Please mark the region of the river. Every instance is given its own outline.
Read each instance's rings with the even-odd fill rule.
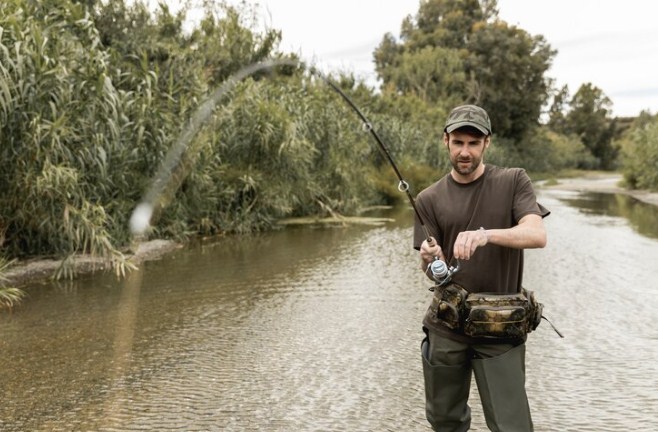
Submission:
[[[120,281],[110,274],[89,275],[69,282],[35,284],[28,287],[29,297],[14,312],[0,314],[0,431],[430,431],[424,416],[424,395],[420,356],[421,320],[431,297],[428,282],[417,269],[417,253],[411,249],[411,210],[401,209],[392,214],[396,221],[379,227],[293,228],[263,234],[196,243],[143,266]],[[527,352],[527,387],[536,431],[658,431],[658,208],[622,195],[539,190],[540,201],[553,212],[545,221],[550,241],[546,249],[526,251],[525,283],[545,305],[545,314],[566,335],[561,340],[545,322],[529,336]],[[471,397],[474,431],[486,431],[474,382]]]

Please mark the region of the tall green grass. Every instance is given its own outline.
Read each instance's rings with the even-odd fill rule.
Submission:
[[[276,49],[280,34],[274,30],[259,34],[246,27],[243,12],[235,9],[209,10],[199,27],[189,34],[182,31],[181,18],[164,8],[151,15],[139,1],[131,6],[119,1],[98,5],[93,10],[67,0],[53,0],[43,3],[26,0],[10,0],[0,11],[0,184],[0,228],[3,253],[8,257],[53,256],[63,260],[58,276],[72,277],[71,257],[83,253],[106,258],[120,274],[127,268],[126,253],[131,241],[127,219],[193,111],[213,89],[243,65],[281,55]],[[240,233],[271,228],[277,218],[325,212],[353,212],[378,200],[370,167],[382,164],[368,134],[364,133],[357,118],[324,83],[298,67],[286,67],[276,75],[258,74],[240,83],[215,109],[211,119],[199,131],[185,154],[179,178],[155,221],[152,237],[184,238],[200,234]],[[373,93],[347,78],[345,90],[371,102]]]

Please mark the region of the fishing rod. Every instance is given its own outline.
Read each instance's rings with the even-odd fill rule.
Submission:
[[[393,159],[388,149],[379,136],[370,122],[363,113],[349,97],[335,84],[330,80],[317,72],[314,72],[321,78],[334,90],[340,95],[357,114],[363,122],[365,131],[366,130],[372,135],[390,164],[399,180],[398,189],[401,192],[405,193],[425,234],[428,243],[431,242],[431,236],[415,204],[415,201],[410,192],[409,182],[405,181],[401,173]]]
[[[395,173],[399,181],[398,188],[399,191],[405,193],[414,211],[418,221],[425,235],[427,243],[431,245],[434,241],[426,226],[422,217],[418,210],[413,197],[410,192],[410,188],[408,183],[403,177],[392,157],[388,149],[379,136],[369,120],[353,101],[343,92],[341,88],[315,69],[310,69],[310,72],[318,76],[342,97],[342,98],[356,113],[362,121],[365,129],[371,134],[379,146]],[[460,262],[456,259],[456,266],[449,266],[437,257],[434,257],[434,260],[427,266],[426,273],[429,272],[434,280],[441,286],[445,285],[452,279],[452,275],[458,271],[460,267]]]
[[[214,108],[229,91],[241,80],[263,70],[271,70],[278,66],[303,66],[302,62],[286,59],[264,61],[246,66],[227,78],[208,98],[204,100],[190,118],[187,125],[166,155],[151,185],[134,211],[130,221],[131,232],[136,235],[144,233],[149,226],[154,212],[168,193],[172,193],[180,184],[180,175],[178,184],[173,184],[175,180],[174,172],[178,168],[194,137],[199,130],[209,119],[213,113]],[[307,70],[321,79],[342,97],[357,114],[363,122],[365,127],[373,136],[395,172],[399,180],[398,190],[405,192],[426,236],[427,240],[431,242],[431,236],[421,216],[409,191],[409,184],[403,178],[389,151],[367,118],[351,99],[331,80],[314,67]]]
[[[304,66],[300,61],[285,59],[276,59],[248,65],[232,75],[203,102],[192,115],[187,124],[166,155],[150,187],[132,213],[130,220],[130,229],[134,237],[139,237],[144,234],[151,224],[151,219],[158,208],[164,205],[168,199],[180,185],[193,161],[183,162],[184,157],[194,137],[212,115],[214,108],[235,85],[245,78],[263,70],[271,70],[279,66]],[[429,244],[434,242],[428,230],[411,194],[408,182],[404,180],[388,149],[383,142],[368,119],[352,100],[344,93],[342,89],[315,68],[308,68],[309,72],[323,80],[329,87],[338,93],[342,98],[356,113],[363,122],[365,130],[369,131],[374,138],[399,179],[398,190],[406,194]],[[442,285],[448,282],[453,274],[459,270],[459,260],[456,267],[449,267],[436,256],[434,261],[427,267],[433,278]]]
[[[180,186],[195,158],[194,154],[186,164],[184,159],[194,138],[199,131],[208,121],[214,113],[214,109],[233,88],[242,80],[263,70],[270,70],[277,66],[295,66],[300,63],[289,60],[267,60],[262,62],[251,64],[239,70],[229,77],[204,100],[194,112],[177,138],[165,156],[149,187],[139,203],[134,209],[129,222],[130,230],[133,236],[138,238],[145,234],[151,225],[152,218],[158,209],[166,204],[169,199]]]

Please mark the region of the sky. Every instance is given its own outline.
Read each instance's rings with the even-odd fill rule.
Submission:
[[[572,96],[582,84],[589,83],[601,89],[612,102],[612,115],[617,116],[636,116],[643,110],[658,113],[658,57],[658,2],[647,0],[498,0],[499,18],[534,35],[543,35],[552,48],[558,51],[546,76],[554,79],[557,87],[567,85]],[[255,29],[275,28],[282,31],[281,51],[298,53],[301,57],[326,71],[339,71],[350,72],[376,86],[376,76],[372,59],[374,50],[387,32],[398,38],[402,20],[409,15],[414,16],[418,10],[420,0],[246,0],[254,6],[259,21]],[[239,0],[228,0],[232,4],[240,4]]]

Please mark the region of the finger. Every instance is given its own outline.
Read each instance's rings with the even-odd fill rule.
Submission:
[[[453,249],[453,254],[457,259],[461,259],[463,258],[462,251],[462,246],[463,242],[460,237],[461,236],[458,236],[455,242]]]
[[[470,232],[463,234],[461,239],[460,248],[460,253],[461,259],[469,260],[473,255],[478,246],[478,240],[475,235]]]
[[[468,246],[467,252],[468,254],[468,258],[466,259],[470,259],[473,255],[478,245],[477,243],[477,239],[474,235],[469,234],[467,247]]]
[[[440,247],[436,241],[433,237],[429,237],[428,239],[423,242],[423,245],[427,245],[426,251],[429,254],[433,257],[440,257],[440,255],[442,255]]]
[[[463,259],[468,260],[470,257],[470,244],[468,236],[463,233],[461,233],[457,238],[454,249],[455,253],[455,257],[458,259]]]
[[[422,257],[425,259],[429,259],[433,257],[434,248],[428,245],[427,242],[423,242],[421,246],[420,252]]]

